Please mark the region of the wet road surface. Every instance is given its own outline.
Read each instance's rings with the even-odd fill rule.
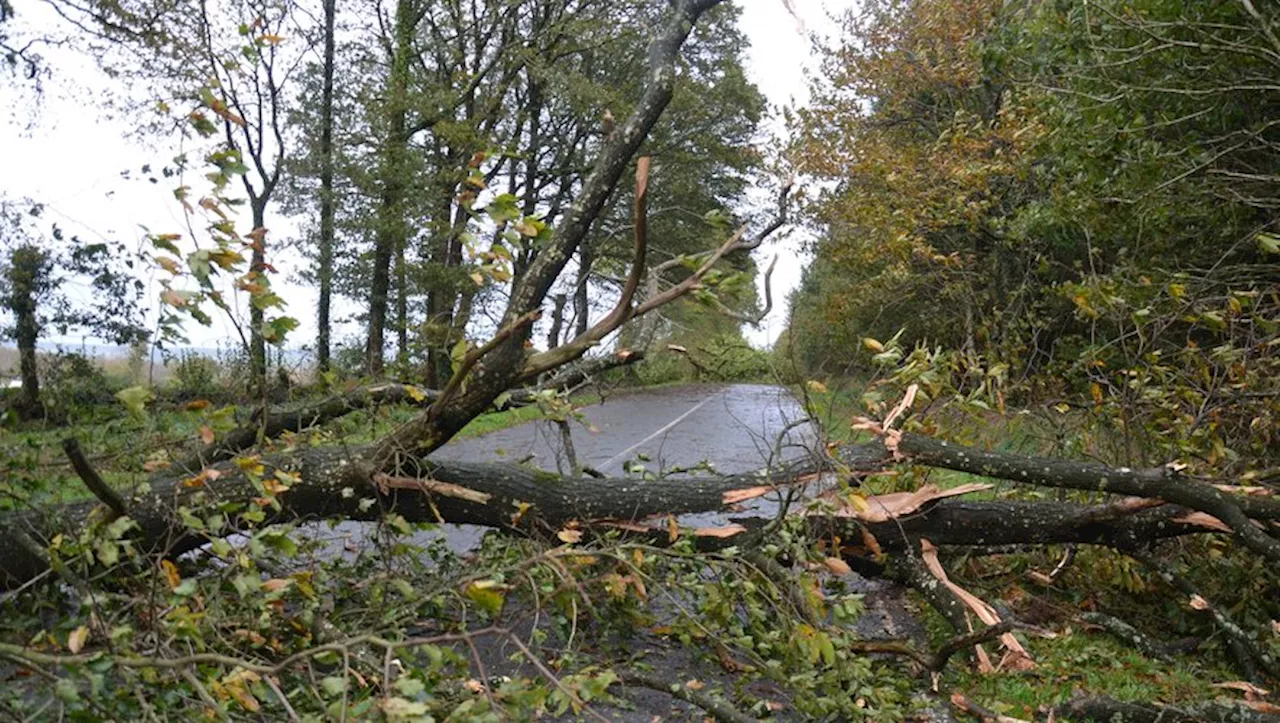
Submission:
[[[813,428],[806,423],[786,432],[780,451],[775,449],[779,435],[791,425],[807,418],[803,409],[786,389],[767,385],[735,384],[727,385],[696,385],[633,391],[612,396],[602,403],[583,408],[584,423],[573,422],[572,438],[579,462],[608,476],[624,475],[626,462],[646,456],[645,468],[654,472],[709,462],[717,471],[730,474],[753,471],[766,466],[771,460],[792,459],[807,454],[817,440]],[[467,439],[450,442],[433,455],[439,459],[478,461],[522,461],[555,472],[564,461],[558,428],[548,421],[538,421]]]

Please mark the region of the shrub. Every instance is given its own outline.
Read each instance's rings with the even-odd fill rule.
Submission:
[[[219,364],[209,357],[193,352],[181,352],[173,364],[170,385],[172,391],[179,399],[191,399],[217,396],[219,391]]]

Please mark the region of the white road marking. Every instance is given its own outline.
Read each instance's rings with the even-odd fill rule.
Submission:
[[[602,471],[623,459],[638,448],[669,431],[695,412],[720,395],[718,392],[706,398],[648,436],[617,454],[595,468]]]

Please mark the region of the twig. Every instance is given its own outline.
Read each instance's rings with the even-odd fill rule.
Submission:
[[[127,509],[123,500],[117,492],[107,484],[89,462],[75,437],[67,437],[62,441],[62,446],[74,470],[90,491],[113,512],[111,519],[128,516]]]
[[[1025,720],[1002,715],[978,704],[963,694],[958,692],[951,695],[950,702],[957,710],[979,718],[986,723],[990,721],[996,723],[1030,723]]]
[[[291,705],[288,699],[272,676],[263,676],[263,679],[277,697],[287,712],[290,721],[300,721],[299,716]]]
[[[1079,616],[1080,620],[1100,627],[1112,635],[1130,644],[1145,655],[1167,661],[1171,661],[1172,657],[1162,646],[1156,643],[1127,622],[1108,614],[1097,612],[1082,612]]]
[[[1209,614],[1226,636],[1244,673],[1250,677],[1256,677],[1256,671],[1252,670],[1254,660],[1261,665],[1267,674],[1274,677],[1280,677],[1280,668],[1273,656],[1258,646],[1251,636],[1233,620],[1226,611],[1200,595],[1193,585],[1167,565],[1151,556],[1135,552],[1129,552],[1128,554],[1158,574],[1161,578],[1188,598],[1188,603],[1192,608]]]
[[[735,709],[727,703],[702,692],[693,690],[683,685],[664,681],[654,675],[631,669],[615,669],[624,684],[644,687],[669,694],[673,697],[699,707],[715,719],[724,723],[754,723],[758,720]]]

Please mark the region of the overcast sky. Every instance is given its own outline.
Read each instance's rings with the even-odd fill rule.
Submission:
[[[173,181],[148,182],[137,172],[145,163],[160,167],[176,153],[174,146],[149,146],[129,138],[128,128],[98,107],[97,99],[106,95],[113,84],[73,49],[46,50],[53,73],[45,80],[42,100],[34,108],[31,94],[8,80],[0,85],[0,107],[9,109],[0,122],[0,196],[30,198],[46,205],[48,218],[81,237],[140,241],[146,229],[159,233],[183,228],[181,212],[172,197]],[[789,12],[783,0],[744,0],[742,26],[752,43],[747,71],[773,105],[803,104],[807,97],[807,70],[814,65],[805,33],[826,31],[828,12],[850,6],[855,0],[792,0],[798,18]],[[787,294],[797,284],[804,262],[796,233],[765,245],[756,255],[762,269],[776,253],[780,258],[773,277],[774,309],[759,329],[747,329],[748,338],[757,346],[767,345],[785,328]],[[275,282],[290,305],[288,312],[303,323],[291,336],[294,345],[314,340],[316,293],[311,287]],[[45,4],[19,0],[16,30],[59,22]],[[210,329],[191,324],[188,329],[192,344],[211,347],[231,337],[229,326],[219,320]],[[133,171],[130,178],[121,177],[124,171]]]

